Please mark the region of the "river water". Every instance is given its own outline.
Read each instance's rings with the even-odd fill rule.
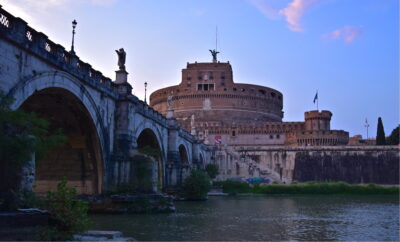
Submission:
[[[286,196],[244,196],[210,197],[208,201],[190,202],[176,202],[177,212],[169,214],[155,214],[91,215],[92,221],[92,229],[122,231],[124,235],[140,240],[251,240],[365,240],[399,240],[399,199],[395,196],[367,196],[331,195]]]

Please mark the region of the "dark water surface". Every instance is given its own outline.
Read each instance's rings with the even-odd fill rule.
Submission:
[[[172,214],[114,215],[90,215],[93,221],[92,229],[111,230],[123,231],[124,235],[140,240],[277,240],[392,240],[399,241],[399,199],[395,196],[383,196],[316,195],[312,196],[267,196],[257,197],[249,196],[243,197],[239,196],[233,197],[212,197],[206,202],[176,202],[177,212]]]

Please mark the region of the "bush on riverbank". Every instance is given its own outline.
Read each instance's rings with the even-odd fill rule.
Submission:
[[[50,216],[49,220],[50,226],[44,231],[40,233],[40,240],[53,240],[57,241],[64,240],[71,240],[73,235],[83,232],[88,229],[90,225],[90,221],[88,217],[88,206],[87,202],[76,199],[76,189],[72,187],[68,187],[66,178],[63,179],[57,186],[57,191],[53,192],[49,191],[46,198],[43,202],[44,203],[43,208],[49,212]]]
[[[186,199],[191,200],[201,200],[206,199],[207,195],[207,194],[211,187],[210,180],[210,179],[206,172],[205,172],[201,170],[192,170],[190,176],[187,177],[184,181],[182,187],[183,195]]]
[[[399,194],[399,187],[384,187],[377,185],[373,184],[363,185],[354,185],[343,182],[324,182],[320,183],[314,182],[309,182],[297,184],[255,184],[251,186],[245,182],[231,181],[218,182],[223,188],[223,192],[231,194],[242,193],[269,194],[363,194],[367,195],[378,194],[390,194],[394,195]]]

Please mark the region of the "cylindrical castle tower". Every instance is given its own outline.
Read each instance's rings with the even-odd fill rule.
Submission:
[[[312,110],[314,111],[309,111],[304,113],[305,119],[305,129],[308,131],[329,130],[330,130],[330,122],[332,115],[333,114],[329,111],[325,110],[320,111],[316,110]]]
[[[215,122],[219,125],[235,123],[253,123],[276,122],[282,121],[283,115],[283,95],[278,91],[267,87],[256,85],[233,83],[233,77],[232,68],[229,62],[225,63],[218,62],[204,63],[196,63],[187,63],[186,68],[182,70],[182,82],[178,85],[157,90],[150,95],[150,105],[156,110],[165,115],[167,111],[167,100],[168,96],[173,96],[173,106],[176,118],[184,124],[188,123],[192,114],[195,116],[196,123],[207,122],[207,124]]]

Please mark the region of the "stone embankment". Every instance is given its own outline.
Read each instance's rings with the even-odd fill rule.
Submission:
[[[276,181],[280,183],[290,183],[294,181],[302,182],[311,181],[342,181],[353,184],[361,184],[370,183],[390,185],[391,184],[399,184],[399,162],[400,146],[316,146],[298,147],[276,146],[240,146],[221,149],[215,152],[216,162],[220,168],[220,174],[217,180],[235,179],[239,178],[244,180],[248,178],[261,177],[269,179],[271,182]]]

